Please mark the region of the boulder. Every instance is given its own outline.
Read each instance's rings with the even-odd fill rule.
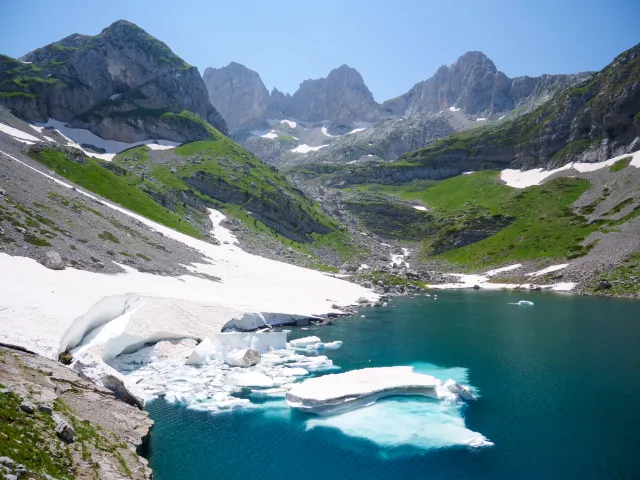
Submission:
[[[365,304],[369,303],[369,301],[368,299],[364,297],[360,297],[359,299],[358,297],[357,303],[361,304]]]
[[[42,264],[46,267],[53,270],[63,270],[65,267],[65,265],[60,254],[54,251],[46,251],[43,261],[42,259]]]
[[[59,438],[66,442],[73,442],[75,437],[76,433],[72,426],[67,422],[62,419],[56,424],[55,431]]]
[[[38,410],[46,414],[51,415],[52,415],[53,411],[53,407],[51,405],[45,404],[39,404],[38,406]]]
[[[20,410],[21,410],[26,413],[30,414],[34,413],[35,409],[35,407],[32,403],[24,401],[19,405]]]
[[[609,281],[605,280],[599,280],[597,286],[597,290],[604,290],[612,288],[612,284]]]
[[[242,367],[249,367],[258,364],[261,360],[261,355],[257,350],[253,349],[236,349],[228,353],[225,357],[225,363],[231,366]]]

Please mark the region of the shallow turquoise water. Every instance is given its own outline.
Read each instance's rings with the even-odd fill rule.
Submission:
[[[424,297],[394,300],[395,308],[364,309],[365,318],[346,319],[313,332],[325,341],[344,340],[343,349],[327,354],[344,370],[374,366],[411,365],[444,379],[452,377],[467,381],[481,394],[478,401],[463,408],[445,409],[431,400],[394,399],[357,411],[350,417],[329,419],[329,425],[308,429],[318,418],[287,410],[280,402],[264,403],[261,408],[219,415],[191,411],[158,400],[147,407],[155,422],[147,454],[156,479],[313,479],[460,478],[489,479],[640,478],[640,302],[571,296],[493,292],[441,292],[437,301]],[[451,443],[468,430],[487,436],[496,446],[476,449]],[[536,302],[532,308],[507,304],[524,298]],[[294,330],[293,338],[310,334]]]

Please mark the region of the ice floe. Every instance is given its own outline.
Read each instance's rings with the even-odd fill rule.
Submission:
[[[328,415],[345,412],[368,405],[383,397],[405,395],[416,395],[451,400],[476,400],[470,391],[452,379],[444,383],[433,376],[415,372],[412,366],[397,366],[360,369],[338,374],[334,374],[308,379],[294,386],[286,395],[286,400],[289,406],[309,413]]]
[[[193,351],[202,353],[201,362],[194,364],[181,358],[159,358],[154,354],[124,354],[110,360],[109,365],[117,371],[130,391],[135,393],[144,403],[161,396],[171,403],[179,403],[197,410],[203,410],[215,413],[251,406],[250,400],[237,397],[250,392],[250,397],[283,397],[296,380],[312,371],[319,371],[329,368],[336,368],[326,356],[309,356],[297,354],[291,349],[286,348],[278,349],[269,344],[273,341],[264,342],[255,349],[251,348],[256,337],[264,337],[268,334],[221,333],[214,340],[201,342]],[[244,347],[239,350],[226,350],[236,346]],[[146,347],[141,350],[149,350],[154,347]]]
[[[466,428],[462,414],[466,404],[460,400],[459,395],[453,394],[448,387],[443,391],[445,385],[436,378],[451,378],[449,385],[460,385],[465,394],[476,396],[476,392],[461,386],[467,382],[467,370],[462,368],[444,368],[428,364],[414,364],[413,371],[416,375],[421,374],[435,378],[433,383],[439,383],[444,398],[437,398],[430,396],[396,396],[381,399],[364,407],[345,412],[337,415],[313,416],[306,423],[307,429],[322,428],[336,429],[349,436],[365,439],[386,449],[379,452],[383,456],[399,456],[412,454],[411,448],[422,450],[455,446],[483,447],[494,445],[481,434]],[[412,367],[391,367],[394,368],[409,369]],[[289,392],[295,392],[296,385]],[[304,383],[314,380],[309,378]]]
[[[625,154],[617,156],[605,161],[592,163],[584,163],[578,162],[570,163],[556,169],[546,170],[539,168],[524,171],[515,169],[507,169],[502,171],[500,177],[506,184],[512,187],[521,189],[531,186],[540,184],[549,177],[557,173],[565,171],[574,170],[582,173],[591,172],[611,166],[618,161],[627,157],[632,157],[630,165],[640,169],[640,150],[629,154]]]

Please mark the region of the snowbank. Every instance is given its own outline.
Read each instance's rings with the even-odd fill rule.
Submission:
[[[516,264],[508,266],[487,271],[484,275],[487,276],[493,276],[499,273],[501,273],[511,271],[519,268],[523,265],[521,264]]]
[[[437,289],[475,289],[476,287],[487,290],[508,290],[523,289],[561,291],[570,291],[574,289],[577,284],[570,282],[565,282],[547,285],[541,285],[530,283],[521,284],[499,283],[489,283],[490,277],[500,272],[512,270],[521,266],[519,264],[516,266],[505,267],[489,271],[484,274],[449,274],[458,278],[458,282],[445,284],[436,284],[428,285],[428,288]]]
[[[328,145],[323,145],[314,147],[304,144],[302,144],[290,150],[291,152],[298,153],[307,153],[312,151],[316,151],[327,146]]]
[[[544,170],[540,168],[523,171],[515,169],[507,169],[502,171],[500,177],[509,186],[520,189],[535,185],[539,185],[547,178],[557,173],[570,170],[574,170],[581,173],[592,172],[604,168],[608,168],[623,158],[632,157],[630,165],[640,169],[640,150],[629,154],[623,154],[602,162],[592,163],[573,162],[553,170]]]
[[[418,205],[414,205],[413,208],[420,211],[426,211],[424,212],[428,211],[426,207]]]
[[[154,140],[152,139],[139,142],[131,143],[103,139],[89,130],[67,127],[65,123],[51,118],[45,123],[37,123],[34,125],[41,128],[48,127],[54,127],[68,142],[69,146],[80,149],[88,156],[92,156],[107,161],[111,161],[116,154],[131,148],[142,145],[147,145],[152,149],[166,149],[175,148],[179,143],[166,140]],[[91,145],[105,150],[107,153],[93,153],[81,147],[81,144]]]
[[[539,271],[534,272],[526,274],[529,276],[536,277],[540,276],[560,270],[565,268],[569,265],[568,263],[566,264],[553,265]]]
[[[282,124],[286,124],[290,127],[292,128],[296,128],[297,127],[297,123],[293,121],[284,119],[286,120],[280,120],[281,125]]]
[[[278,138],[278,134],[279,133],[272,130],[260,136],[263,138],[272,139]]]
[[[18,140],[22,140],[26,142],[33,142],[33,143],[42,141],[40,139],[23,131],[2,123],[0,123],[0,132],[4,133],[13,137]]]
[[[243,312],[268,312],[290,318],[313,317],[336,311],[331,305],[354,305],[361,296],[376,301],[377,294],[360,286],[331,277],[319,272],[259,257],[226,245],[214,245],[182,234],[111,203],[98,200],[106,206],[138,220],[153,230],[195,249],[203,255],[203,262],[187,266],[191,272],[212,275],[221,279],[217,281],[191,275],[169,277],[140,272],[128,266],[121,265],[124,273],[112,275],[67,268],[61,271],[50,270],[32,259],[0,254],[0,335],[8,342],[24,346],[46,356],[53,357],[58,353],[61,338],[74,319],[86,313],[90,307],[105,297],[140,292],[148,296],[163,297],[203,302]],[[73,186],[46,174],[7,154],[13,160],[67,188]],[[97,198],[79,189],[76,191],[90,198]]]

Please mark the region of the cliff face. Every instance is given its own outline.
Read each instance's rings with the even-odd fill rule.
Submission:
[[[258,73],[236,62],[232,62],[227,66],[219,69],[209,68],[205,69],[203,79],[207,89],[211,103],[227,122],[232,131],[257,119],[265,118],[270,99],[269,93],[263,83]]]
[[[146,123],[156,124],[163,113],[191,112],[224,133],[228,133],[226,123],[209,101],[206,88],[196,68],[189,65],[171,51],[166,45],[135,25],[125,21],[117,21],[96,36],[75,34],[29,53],[18,61],[5,56],[0,57],[0,101],[21,118],[32,121],[46,121],[49,117],[68,122],[77,127],[87,128],[106,138],[127,141],[126,123],[121,120],[128,117],[140,133],[150,139],[154,129],[146,130]],[[182,135],[179,125],[169,125],[175,132],[173,138],[191,139],[189,134]]]

